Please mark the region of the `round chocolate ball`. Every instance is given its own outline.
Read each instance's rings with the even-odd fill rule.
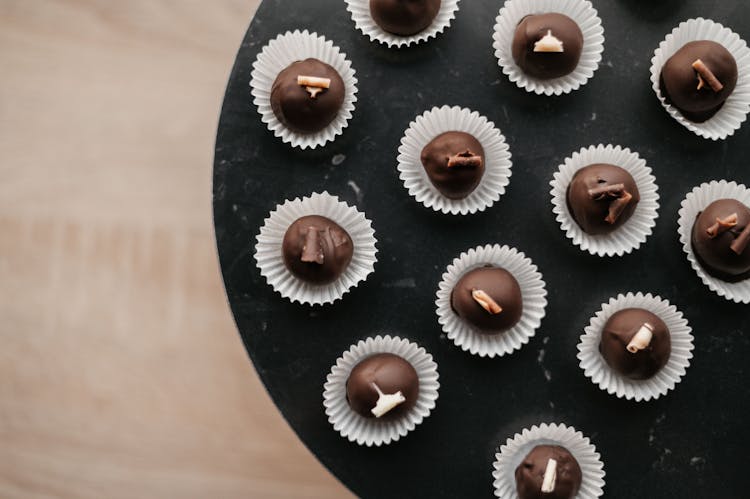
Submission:
[[[430,180],[440,193],[451,199],[459,199],[464,198],[474,191],[484,174],[484,151],[482,146],[476,138],[469,134],[464,132],[451,131],[440,134],[428,143],[421,152],[421,162]]]
[[[736,61],[728,50],[720,44],[712,41],[702,40],[687,43],[665,62],[661,74],[661,87],[666,99],[692,121],[699,122],[707,120],[717,112],[735,88],[738,75]],[[707,69],[721,86],[711,85],[711,79],[705,77]],[[696,61],[701,61],[705,69],[696,68]]]
[[[567,16],[557,13],[548,13],[525,16],[517,25],[512,43],[512,54],[515,62],[527,75],[542,79],[549,79],[561,77],[570,73],[577,67],[583,47],[583,35],[577,23]]]
[[[566,448],[556,445],[538,445],[532,449],[515,470],[516,485],[519,499],[571,499],[575,497],[580,487],[582,479],[582,471],[576,459]],[[542,492],[543,479],[550,459],[554,459],[556,463],[556,477],[553,492]]]
[[[350,263],[353,253],[353,243],[348,233],[335,222],[325,217],[314,215],[310,215],[298,219],[290,225],[284,236],[282,244],[282,252],[285,265],[294,275],[305,281],[316,284],[325,284],[335,281],[344,271]]]
[[[667,363],[671,352],[671,343],[669,331],[665,323],[656,315],[649,311],[638,308],[630,308],[619,311],[612,315],[606,323],[602,332],[599,347],[600,352],[604,359],[610,367],[625,377],[639,380],[651,378]],[[636,345],[639,339],[635,336],[643,329],[649,329],[651,336],[649,341]]]
[[[385,31],[402,36],[410,36],[418,33],[429,27],[440,10],[441,0],[370,0],[370,11],[374,22]]]
[[[296,61],[280,72],[272,86],[270,100],[272,110],[281,123],[291,130],[300,133],[313,133],[325,129],[336,117],[344,101],[345,93],[345,86],[343,80],[337,71],[332,66],[311,57],[302,61]],[[298,81],[298,77],[310,77],[331,80],[327,89],[320,86],[301,85]]]
[[[451,305],[454,311],[462,318],[486,334],[495,334],[503,332],[511,328],[520,320],[523,309],[523,302],[520,286],[514,276],[505,269],[491,266],[487,266],[472,270],[463,275],[452,290],[451,299]]]
[[[400,403],[383,414],[380,418],[396,418],[404,414],[415,405],[419,392],[419,380],[415,369],[409,362],[397,355],[389,353],[379,353],[366,358],[354,367],[351,372],[346,384],[346,394],[348,403],[353,410],[362,416],[368,418],[378,417],[373,412],[382,396],[394,395],[400,392],[404,400]]]
[[[701,266],[711,275],[730,282],[736,282],[750,277],[750,251],[748,243],[750,236],[750,209],[742,203],[734,199],[720,199],[709,204],[697,217],[692,228],[691,241],[693,249]]]
[[[621,226],[632,216],[640,199],[638,188],[633,178],[629,172],[616,165],[599,163],[586,166],[576,172],[567,189],[567,205],[574,220],[586,233],[594,235],[607,234]]]

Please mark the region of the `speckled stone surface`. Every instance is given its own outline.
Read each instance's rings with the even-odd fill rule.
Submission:
[[[356,31],[342,0],[265,0],[258,11],[241,46],[227,90],[218,131],[214,176],[214,217],[220,262],[231,307],[248,353],[273,399],[299,436],[331,471],[358,495],[365,497],[491,497],[493,455],[509,436],[534,423],[556,421],[572,425],[592,438],[605,461],[607,498],[746,497],[745,478],[739,469],[750,441],[746,415],[750,414],[748,308],[719,298],[699,281],[681,250],[676,230],[677,212],[685,193],[701,182],[723,178],[749,184],[750,125],[723,142],[705,141],[685,130],[664,111],[650,87],[648,67],[655,47],[680,22],[692,17],[710,17],[749,37],[750,13],[741,1],[595,0],[605,27],[605,54],[597,74],[583,89],[559,98],[538,97],[520,90],[501,73],[492,51],[492,27],[501,2],[486,0],[464,0],[450,30],[427,44],[393,51],[370,41]],[[325,189],[363,210],[372,221],[380,244],[375,274],[334,306],[312,308],[283,301],[261,278],[252,255],[260,224],[278,202]],[[356,340],[379,333],[399,334],[423,345],[438,361],[441,385],[437,408],[419,428],[397,443],[384,448],[362,448],[346,441],[328,424],[322,405],[322,385],[333,361]],[[528,254],[543,272],[549,294],[548,312],[535,338],[513,356],[491,360],[468,356],[442,334],[434,312],[435,293],[443,270],[459,252],[484,243],[511,244]],[[414,202],[399,180],[396,168],[397,146],[410,121],[429,107],[446,104],[470,107],[485,115],[502,129],[513,153],[513,174],[506,194],[494,207],[476,216],[456,217],[437,214]],[[358,73],[359,101],[350,125],[334,143],[315,151],[294,150],[267,131],[252,103],[249,85],[251,66],[262,46],[278,34],[295,28],[315,30],[343,49]],[[685,312],[695,334],[695,359],[678,389],[657,401],[639,404],[616,399],[592,384],[578,367],[576,343],[590,317],[612,296],[627,291],[656,292]],[[581,251],[566,239],[553,217],[548,183],[560,162],[574,150],[602,142],[631,147],[649,162],[659,185],[661,211],[654,233],[640,250],[622,258],[597,258]]]

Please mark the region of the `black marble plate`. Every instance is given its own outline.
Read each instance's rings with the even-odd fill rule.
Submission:
[[[217,245],[228,298],[247,351],[276,404],[303,441],[334,474],[358,495],[369,497],[491,497],[493,456],[509,436],[537,422],[565,422],[589,435],[605,461],[607,498],[749,497],[742,465],[748,461],[750,404],[748,308],[715,296],[694,274],[677,240],[677,210],[686,193],[701,182],[723,178],[750,184],[750,125],[723,142],[702,140],[676,123],[662,108],[649,85],[650,58],[661,40],[681,21],[701,15],[723,23],[747,39],[750,35],[750,15],[745,2],[722,0],[595,0],[605,28],[605,52],[599,70],[584,88],[565,96],[548,98],[525,93],[503,75],[492,52],[492,29],[501,1],[464,0],[451,28],[431,42],[403,50],[389,50],[356,32],[343,0],[265,0],[254,18],[239,51],[227,89],[217,136],[213,192]],[[375,274],[335,305],[313,308],[284,301],[262,279],[252,257],[256,234],[270,210],[285,200],[325,189],[365,212],[373,222],[380,244]],[[438,361],[441,385],[437,407],[422,425],[396,444],[380,448],[359,447],[345,440],[329,426],[322,404],[322,386],[333,361],[356,340],[379,333],[401,334],[425,347]],[[442,334],[434,312],[435,293],[442,271],[461,250],[494,242],[515,246],[531,257],[543,273],[550,296],[546,316],[531,343],[512,355],[492,360],[469,356]],[[402,186],[396,170],[397,146],[411,119],[431,107],[445,104],[469,107],[492,119],[507,137],[513,156],[513,174],[506,194],[487,212],[463,218],[438,214],[416,203]],[[279,33],[305,27],[330,39],[346,53],[357,72],[359,92],[356,111],[343,135],[321,150],[300,151],[280,142],[262,123],[250,96],[251,66],[262,47]],[[578,366],[576,344],[590,317],[613,295],[631,290],[657,293],[685,312],[695,335],[695,357],[682,383],[666,396],[647,404],[619,400],[594,386]],[[621,144],[637,151],[652,168],[659,186],[661,211],[654,233],[640,250],[621,258],[596,258],[570,244],[552,214],[548,183],[560,162],[574,150],[597,143]]]

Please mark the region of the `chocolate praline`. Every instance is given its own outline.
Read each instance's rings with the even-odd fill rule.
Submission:
[[[319,60],[312,58],[294,62],[279,73],[272,86],[270,98],[271,108],[278,120],[288,128],[298,133],[313,133],[325,129],[337,116],[345,98],[345,86],[343,80],[337,71],[331,66]],[[298,76],[303,76],[330,79],[330,88],[316,88],[313,92],[298,83]]]
[[[602,331],[599,349],[602,356],[609,366],[622,375],[631,379],[641,380],[653,377],[668,361],[671,351],[671,341],[669,331],[664,321],[652,312],[638,308],[629,308],[617,312],[608,319]],[[635,336],[645,326],[651,330],[652,336],[646,347],[633,353],[627,348]]]
[[[713,41],[702,40],[687,43],[666,61],[661,71],[660,80],[662,91],[667,101],[672,104],[688,119],[695,122],[704,122],[716,113],[731,94],[736,86],[738,71],[735,59],[725,47]],[[699,81],[699,71],[692,66],[698,59],[720,82],[722,89],[714,88],[702,77]]]
[[[334,281],[342,274],[349,264],[353,255],[353,244],[350,236],[344,229],[335,222],[325,217],[314,215],[299,218],[289,226],[283,238],[282,247],[283,260],[287,268],[297,277],[308,282],[318,284],[325,284]]]
[[[523,309],[523,302],[521,290],[518,282],[510,272],[502,268],[487,266],[472,270],[463,275],[454,287],[451,294],[451,307],[462,318],[486,334],[495,334],[503,332],[511,328],[520,320]],[[486,304],[488,297],[502,310],[498,312],[491,305]]]
[[[556,445],[538,445],[532,449],[515,470],[516,485],[519,499],[571,499],[575,497],[580,487],[582,480],[582,472],[579,464],[575,458],[566,448]],[[542,492],[542,486],[549,459],[554,459],[556,463],[556,477],[553,492]]]
[[[474,191],[480,182],[485,170],[483,146],[475,137],[465,132],[451,131],[440,134],[430,141],[423,149],[421,153],[421,162],[430,180],[440,193],[451,199],[459,199],[464,198]]]
[[[550,79],[564,76],[572,72],[577,66],[583,49],[583,35],[577,23],[569,17],[558,13],[545,13],[525,16],[516,27],[512,43],[512,56],[517,65],[528,75],[542,79]],[[553,42],[548,45],[547,41]]]
[[[569,210],[574,220],[584,232],[594,235],[607,234],[621,226],[632,216],[640,199],[638,188],[632,176],[627,170],[612,164],[596,163],[577,170],[567,189],[566,199]]]
[[[351,408],[360,415],[367,418],[377,417],[372,411],[376,406],[380,396],[378,390],[384,394],[389,395],[400,392],[405,400],[384,414],[381,418],[396,418],[408,412],[416,403],[419,392],[419,379],[416,371],[410,363],[398,355],[387,353],[378,353],[366,358],[356,365],[352,370],[346,384],[346,397]]]
[[[440,10],[441,0],[370,0],[370,12],[374,22],[385,31],[401,36],[408,36],[416,34],[430,26]]]
[[[709,204],[696,218],[691,233],[691,243],[695,254],[700,264],[710,275],[729,282],[736,282],[750,277],[750,251],[748,241],[750,237],[750,208],[739,201],[734,199],[720,199]],[[732,218],[736,213],[736,221]]]

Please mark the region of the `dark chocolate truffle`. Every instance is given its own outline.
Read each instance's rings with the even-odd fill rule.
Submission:
[[[430,180],[440,193],[451,199],[461,199],[469,195],[478,185],[484,173],[484,150],[478,140],[471,135],[463,132],[452,131],[440,134],[427,144],[421,152],[421,161]]]
[[[599,347],[600,352],[609,366],[623,376],[633,379],[648,379],[655,375],[668,361],[671,351],[671,343],[669,331],[665,323],[656,315],[649,311],[638,308],[630,308],[619,311],[612,315],[606,323],[602,332]]]
[[[350,263],[353,253],[353,243],[348,233],[341,227],[333,221],[322,216],[310,215],[301,218],[292,223],[287,230],[283,239],[282,250],[285,265],[293,274],[303,280],[317,284],[329,283],[337,279],[344,271]]]
[[[720,199],[708,205],[697,217],[692,229],[691,241],[693,249],[701,266],[712,276],[731,282],[736,282],[750,277],[750,250],[747,245],[750,238],[750,209],[742,203],[734,199]]]
[[[538,445],[532,449],[515,470],[515,475],[517,490],[520,499],[571,499],[575,497],[580,487],[582,479],[582,471],[575,457],[566,448],[555,445]],[[545,473],[550,459],[556,460],[554,487],[551,492],[542,492]]]
[[[344,101],[345,93],[345,86],[343,80],[337,71],[331,66],[313,58],[309,58],[302,61],[296,61],[280,72],[272,86],[270,100],[272,110],[281,123],[291,130],[301,133],[313,133],[324,129],[332,122],[337,115]]]
[[[503,332],[514,326],[521,318],[523,307],[523,301],[520,287],[514,276],[506,270],[498,267],[487,266],[472,270],[463,275],[452,291],[451,298],[451,305],[454,311],[462,318],[487,334],[494,334]]]
[[[546,13],[548,14],[528,15],[522,19],[516,28],[512,44],[512,54],[515,62],[527,75],[542,79],[549,79],[561,77],[570,73],[577,67],[583,47],[583,35],[577,23],[567,16],[557,13]]]
[[[688,119],[695,122],[704,122],[718,111],[734,89],[737,81],[738,71],[735,59],[727,49],[716,42],[704,40],[687,43],[666,61],[662,69],[660,82],[663,93],[668,102],[672,104]]]
[[[387,353],[379,353],[366,358],[354,367],[351,372],[346,384],[346,394],[348,403],[353,410],[362,416],[368,418],[395,418],[404,414],[415,405],[419,392],[419,380],[415,369],[410,363],[398,355]]]
[[[440,10],[441,0],[370,0],[370,10],[373,20],[385,31],[402,36],[410,36],[418,33],[429,27]]]
[[[629,172],[618,166],[600,163],[587,166],[577,171],[570,183],[567,190],[567,205],[574,220],[586,233],[594,235],[607,234],[624,224],[633,214],[640,199],[639,192],[635,182]]]

